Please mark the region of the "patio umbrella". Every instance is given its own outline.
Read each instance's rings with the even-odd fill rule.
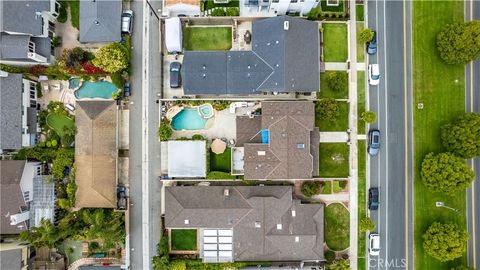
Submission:
[[[217,138],[212,143],[210,147],[211,147],[212,152],[214,152],[216,154],[221,154],[225,151],[227,144],[223,141],[222,140]]]

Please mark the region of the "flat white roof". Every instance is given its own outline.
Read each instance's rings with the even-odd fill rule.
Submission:
[[[200,177],[206,177],[206,141],[168,141],[168,176],[171,177],[183,178]]]

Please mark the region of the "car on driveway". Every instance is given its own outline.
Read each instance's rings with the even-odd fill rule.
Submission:
[[[372,187],[369,189],[368,200],[368,208],[371,210],[378,210],[379,204],[379,191],[378,187]]]
[[[178,62],[172,62],[170,65],[170,87],[173,88],[177,88],[181,87],[181,76],[180,72],[181,68],[181,64]]]
[[[121,16],[121,32],[125,34],[131,34],[133,29],[133,20],[134,14],[132,10],[124,10]]]
[[[373,37],[371,41],[367,42],[367,53],[370,55],[374,55],[377,51],[377,42],[376,31],[373,31]]]
[[[127,200],[126,187],[124,186],[117,186],[117,209],[120,210],[127,210]]]
[[[379,234],[375,233],[371,233],[369,236],[369,254],[373,256],[378,256],[380,251],[380,238]]]
[[[379,65],[377,64],[370,64],[368,67],[368,81],[370,85],[378,85],[380,80],[380,76]]]
[[[372,129],[374,130],[370,130],[368,136],[368,152],[371,156],[375,156],[379,153],[380,145],[380,131],[376,129]]]

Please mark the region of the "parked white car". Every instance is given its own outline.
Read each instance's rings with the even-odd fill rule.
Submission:
[[[378,256],[380,251],[380,238],[379,234],[373,233],[369,235],[369,254],[373,256]]]
[[[368,67],[368,81],[370,85],[378,85],[380,80],[380,73],[378,64],[370,64]]]

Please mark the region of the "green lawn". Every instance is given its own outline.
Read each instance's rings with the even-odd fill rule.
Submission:
[[[61,138],[64,134],[63,128],[66,127],[70,129],[74,127],[74,123],[73,119],[63,115],[54,113],[52,113],[47,116],[46,121],[49,127],[51,127]]]
[[[183,27],[183,45],[185,50],[209,51],[214,50],[227,50],[231,49],[232,45],[232,27]]]
[[[357,38],[357,63],[358,62],[363,62],[365,61],[365,57],[366,45],[367,44],[359,42]],[[364,23],[362,22],[360,22],[356,24],[356,30],[357,36],[358,38],[359,33],[364,29]]]
[[[205,10],[213,9],[219,7],[235,7],[239,8],[239,1],[229,1],[228,3],[224,4],[218,4],[214,3],[214,0],[206,0],[202,2],[206,3],[204,5]]]
[[[357,4],[356,7],[356,20],[359,21],[364,21],[364,5],[362,4]]]
[[[320,96],[321,98],[325,98],[329,97],[339,99],[347,99],[348,97],[348,75],[346,71],[328,71],[320,73]],[[345,87],[340,91],[335,91],[330,88],[328,82],[328,78],[329,74],[334,73],[336,72],[340,72],[346,74],[345,79]]]
[[[357,111],[358,115],[357,124],[358,134],[365,134],[366,130],[366,126],[365,122],[361,119],[360,120],[361,113],[365,111],[366,109],[366,103],[365,82],[365,72],[363,71],[357,71]]]
[[[342,188],[340,186],[340,181],[336,180],[334,181],[333,182],[333,193],[338,193],[342,191]]]
[[[77,29],[79,29],[79,14],[80,6],[79,8],[80,3],[79,0],[70,0],[72,1],[68,1],[70,9],[71,15],[71,20],[72,26],[76,28]]]
[[[366,215],[366,161],[366,144],[365,140],[359,140],[358,143],[358,221],[362,217]],[[366,269],[366,263],[365,259],[366,253],[366,243],[365,245],[366,238],[366,234],[359,231],[358,234],[358,269]]]
[[[231,149],[227,148],[224,153],[218,155],[212,152],[210,154],[210,170],[213,171],[217,171],[229,173],[231,172]]]
[[[319,146],[319,168],[321,177],[349,177],[349,146],[345,143],[321,143]]]
[[[415,178],[414,182],[415,214],[415,269],[434,269],[438,270],[454,268],[459,265],[466,265],[466,255],[459,259],[446,263],[442,263],[424,253],[422,235],[430,224],[436,221],[453,221],[462,229],[466,229],[465,207],[466,203],[465,192],[448,196],[430,192],[423,184],[420,177],[420,166],[423,158],[429,151],[440,152],[445,150],[442,148],[439,134],[441,125],[452,120],[461,113],[465,111],[464,80],[464,65],[454,66],[444,64],[439,57],[435,45],[436,35],[444,25],[454,22],[463,22],[464,3],[460,1],[413,1],[413,77],[414,107],[419,102],[424,102],[424,110],[414,109],[414,131]],[[435,207],[435,201],[444,201],[446,205],[462,210],[458,214],[452,211]]]
[[[348,122],[349,104],[346,102],[341,101],[337,101],[339,105],[339,116],[336,120],[332,121],[321,120],[318,116],[315,120],[316,122],[316,126],[320,128],[320,131],[346,131],[348,128]]]
[[[345,62],[348,57],[347,25],[343,23],[322,23],[323,35],[325,62]]]
[[[171,249],[174,250],[197,250],[197,230],[193,229],[174,229],[172,230],[171,231]]]
[[[325,220],[324,218],[325,226],[325,240],[328,247],[332,250],[338,251],[343,250],[349,247],[349,227],[350,223],[349,216],[349,211],[340,203],[335,203],[328,205],[325,209]]]
[[[332,192],[332,190],[331,181],[326,181],[326,183],[325,181],[322,189],[321,194],[331,194]]]

